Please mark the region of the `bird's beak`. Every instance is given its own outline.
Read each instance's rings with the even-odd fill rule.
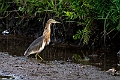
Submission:
[[[55,21],[55,23],[59,23],[61,22]]]

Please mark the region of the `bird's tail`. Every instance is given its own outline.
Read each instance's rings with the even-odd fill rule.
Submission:
[[[27,50],[24,52],[24,56],[26,57],[29,56]]]

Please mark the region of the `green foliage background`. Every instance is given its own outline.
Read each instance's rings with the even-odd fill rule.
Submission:
[[[77,30],[76,29],[76,34],[73,34],[73,39],[76,40],[78,39],[84,43],[82,44],[88,44],[90,39],[93,34],[95,34],[97,35],[95,31],[96,27],[98,29],[102,29],[102,33],[103,31],[101,38],[105,39],[104,40],[104,44],[105,44],[106,36],[110,35],[113,31],[119,31],[120,29],[120,0],[0,0],[0,19],[8,17],[10,13],[17,13],[13,16],[15,16],[15,18],[19,18],[21,22],[22,19],[23,21],[23,18],[27,17],[29,21],[31,18],[38,17],[39,17],[39,20],[42,20],[46,17],[41,15],[46,14],[51,18],[51,17],[55,19],[57,18],[57,19],[68,22],[73,22],[78,24],[76,25],[80,25],[84,28]],[[102,24],[99,26],[94,26],[98,24],[94,22],[96,21]],[[11,3],[13,5],[14,3],[14,7],[11,7]],[[101,33],[100,31],[99,35]],[[113,37],[112,35],[111,38]],[[18,23],[20,23],[19,21]],[[105,37],[102,37],[103,36]]]

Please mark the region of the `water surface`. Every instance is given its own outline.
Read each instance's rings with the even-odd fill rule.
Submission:
[[[56,43],[51,43],[50,45],[46,46],[44,50],[40,53],[40,55],[44,60],[45,61],[53,61],[57,60],[58,61],[62,60],[63,61],[72,62],[81,63],[87,65],[93,65],[99,67],[101,67],[103,71],[104,70],[108,70],[110,68],[114,67],[118,70],[120,70],[120,67],[117,65],[119,61],[118,62],[117,52],[113,50],[107,49],[109,50],[99,49],[90,50],[88,49],[82,49],[76,46],[70,45],[72,44]],[[0,38],[0,52],[6,52],[10,55],[15,56],[23,56],[24,52],[30,44],[34,39],[33,37],[26,37],[19,35],[1,35]],[[77,60],[73,58],[73,55],[75,54],[79,55],[82,59],[81,61],[81,59],[77,61]],[[85,57],[89,58],[91,60],[84,60]],[[30,55],[29,57],[35,58],[34,55]]]

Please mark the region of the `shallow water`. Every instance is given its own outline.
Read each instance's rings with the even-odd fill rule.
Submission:
[[[118,70],[120,70],[120,66],[119,68],[118,63],[119,62],[117,56],[117,52],[113,50],[96,49],[92,50],[84,49],[80,49],[79,47],[73,46],[69,44],[55,43],[51,43],[50,45],[45,47],[45,48],[40,54],[40,55],[44,60],[45,61],[56,61],[54,60],[61,61],[61,60],[64,61],[71,62],[80,63],[88,65],[93,65],[99,67],[103,70],[108,70],[110,68],[114,67]],[[0,52],[8,52],[9,55],[16,56],[23,56],[24,52],[32,41],[34,40],[34,38],[28,37],[27,38],[19,35],[20,36],[12,35],[1,35],[0,38]],[[79,56],[83,59],[79,61],[76,61],[76,60],[72,58],[74,54],[80,55]],[[91,60],[84,60],[84,57],[87,57]],[[30,55],[29,57],[35,58],[34,55]]]

